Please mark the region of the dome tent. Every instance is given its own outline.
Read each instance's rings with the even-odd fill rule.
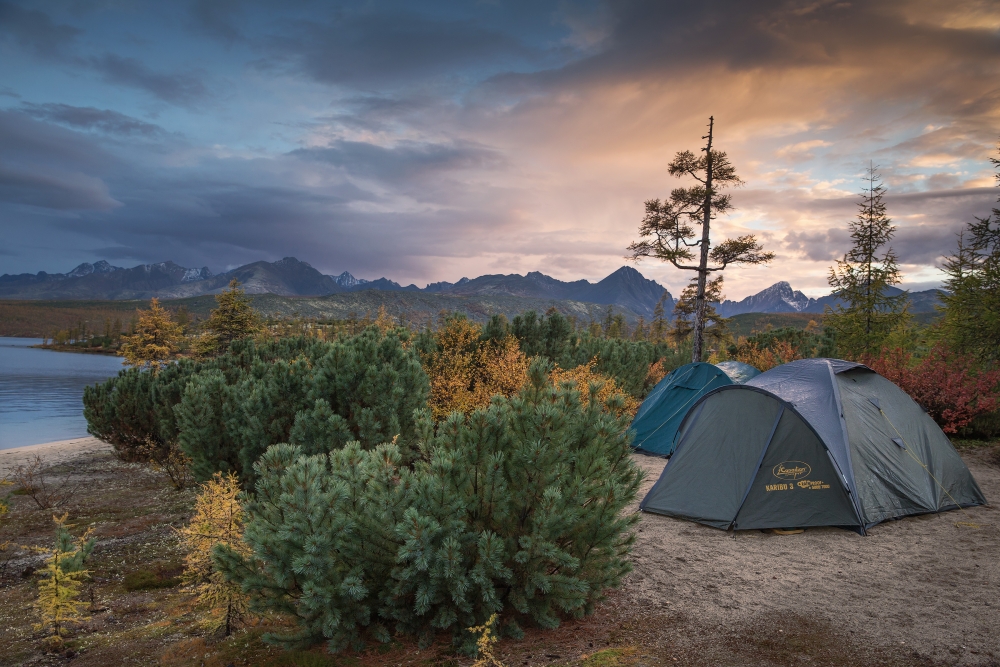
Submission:
[[[861,364],[831,359],[805,359],[774,368],[743,385],[726,385],[706,394],[689,411],[678,431],[676,452],[640,505],[641,510],[686,519],[725,529],[742,529],[841,526],[863,533],[873,525],[892,518],[985,504],[983,494],[946,436],[928,415],[898,387]]]
[[[669,456],[673,453],[676,433],[689,408],[703,395],[719,387],[733,384],[739,378],[759,373],[754,367],[736,362],[725,362],[735,364],[728,369],[708,363],[692,363],[679,367],[666,376],[656,385],[643,402],[636,414],[631,426],[635,434],[633,445],[638,451],[661,456]],[[730,377],[730,372],[737,377]]]
[[[735,384],[743,384],[762,373],[752,365],[737,361],[730,360],[717,363],[715,365],[724,371]]]

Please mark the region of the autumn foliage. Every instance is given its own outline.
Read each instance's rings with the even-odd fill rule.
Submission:
[[[212,552],[219,544],[244,557],[249,557],[250,551],[242,540],[244,513],[239,500],[240,488],[238,480],[231,472],[226,474],[217,473],[203,485],[195,504],[195,513],[188,526],[178,530],[182,545],[186,550],[184,579],[196,586],[199,603],[208,609],[207,624],[214,629],[223,628],[227,637],[235,626],[247,614],[247,598],[238,585],[228,582],[215,568],[212,561]]]
[[[527,380],[528,359],[521,351],[517,339],[510,335],[498,340],[481,341],[481,329],[479,325],[464,318],[451,318],[435,334],[437,350],[423,356],[422,363],[430,379],[430,407],[435,418],[440,419],[455,411],[467,414],[476,409],[488,406],[493,395],[512,396],[520,390]]]
[[[599,387],[596,396],[600,404],[607,405],[610,398],[616,395],[621,395],[623,400],[621,408],[616,409],[616,416],[634,416],[640,405],[640,401],[618,387],[614,379],[596,372],[595,368],[597,363],[595,358],[586,364],[565,370],[556,366],[550,374],[550,378],[554,387],[559,388],[566,383],[573,383],[580,392],[580,401],[585,408],[589,403],[590,386],[595,384]]]
[[[70,625],[81,623],[87,619],[84,613],[86,602],[80,600],[81,587],[90,573],[82,566],[94,547],[94,540],[90,538],[90,529],[82,537],[74,539],[69,531],[70,526],[67,522],[68,514],[59,517],[53,516],[56,527],[56,541],[53,549],[35,549],[45,555],[45,564],[39,571],[41,576],[38,586],[38,598],[35,606],[41,618],[35,628],[50,633],[47,641],[52,644],[58,644]]]
[[[956,433],[979,415],[993,411],[1000,407],[1000,370],[984,370],[973,355],[956,353],[940,342],[921,360],[914,362],[909,351],[899,348],[884,351],[880,356],[866,358],[865,364],[900,387],[925,409],[946,433]]]
[[[123,342],[119,354],[125,358],[124,364],[134,367],[149,368],[155,371],[162,367],[177,350],[182,337],[181,326],[171,318],[171,314],[160,305],[158,298],[153,298],[150,303],[150,309],[146,311],[141,310],[137,311],[138,321],[134,334],[123,337]]]
[[[748,364],[763,372],[780,365],[803,358],[800,352],[788,341],[780,340],[772,342],[769,347],[761,347],[757,342],[748,342],[742,338],[737,342],[735,353],[731,355],[733,360]]]

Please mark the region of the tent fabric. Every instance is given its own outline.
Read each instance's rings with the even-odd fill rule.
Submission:
[[[735,384],[744,384],[749,380],[761,374],[761,372],[753,366],[742,362],[730,360],[714,364],[719,368],[723,370]]]
[[[704,394],[722,386],[731,385],[732,381],[723,370],[714,365],[706,363],[691,363],[676,369],[661,380],[646,397],[636,414],[631,426],[634,432],[633,447],[648,454],[667,456],[673,454],[677,430],[690,407]]]
[[[761,374],[744,385],[725,385],[703,395],[689,411],[678,429],[676,452],[640,506],[641,510],[683,518],[718,527],[739,529],[841,526],[863,532],[879,522],[899,517],[984,504],[983,494],[949,440],[929,416],[898,387],[861,364],[829,359],[807,359],[786,364]]]

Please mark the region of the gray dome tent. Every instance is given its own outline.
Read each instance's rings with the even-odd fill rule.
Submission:
[[[759,375],[746,384],[723,386],[703,396],[689,411],[677,434],[677,449],[659,479],[640,504],[641,510],[687,519],[725,529],[787,528],[817,526],[840,526],[861,532],[886,519],[985,504],[985,497],[945,434],[911,398],[889,381],[861,364],[831,359],[807,359],[786,364]]]

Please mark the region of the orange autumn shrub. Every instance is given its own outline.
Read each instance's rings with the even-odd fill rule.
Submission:
[[[508,336],[499,341],[481,342],[480,337],[481,327],[465,318],[450,319],[436,334],[437,351],[423,359],[423,365],[430,379],[430,405],[433,416],[441,420],[454,411],[468,413],[478,408],[487,406],[494,395],[512,396],[521,390],[527,379],[528,359],[521,351],[516,337]]]
[[[596,396],[601,403],[606,403],[613,395],[620,394],[624,400],[623,407],[615,413],[619,416],[626,414],[634,415],[640,406],[641,402],[618,387],[614,379],[594,371],[597,362],[596,357],[586,364],[566,370],[556,366],[550,374],[550,378],[554,386],[558,387],[565,383],[574,383],[580,392],[582,403],[586,406],[589,402],[589,385],[594,384],[601,385]]]
[[[763,372],[780,365],[804,358],[789,341],[776,341],[770,346],[762,349],[755,343],[749,343],[742,336],[736,347],[735,353],[731,355],[732,359],[751,365]]]

